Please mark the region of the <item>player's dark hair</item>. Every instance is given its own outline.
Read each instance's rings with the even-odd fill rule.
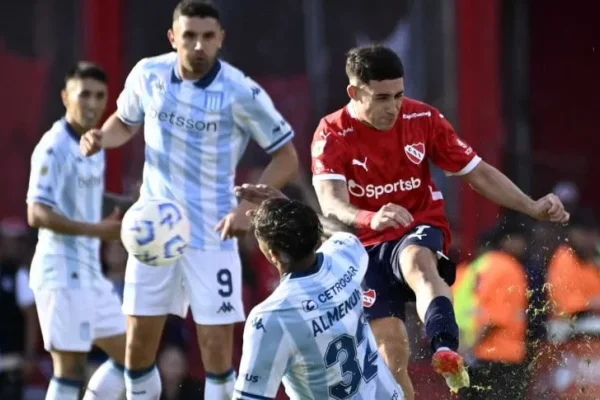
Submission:
[[[98,65],[94,63],[86,61],[79,61],[73,66],[69,69],[65,75],[65,86],[67,82],[73,79],[93,79],[104,83],[108,83],[108,76],[106,72]]]
[[[208,18],[213,18],[218,21],[220,21],[220,17],[219,12],[214,6],[211,2],[207,1],[195,0],[181,0],[178,4],[174,10],[173,15],[173,21],[177,20],[181,16],[191,17]]]
[[[401,60],[397,54],[391,49],[384,45],[371,45],[353,48],[346,54],[346,73],[349,79],[356,78],[363,83],[367,83],[372,80],[378,81],[398,79],[404,77],[404,68]]]
[[[323,233],[323,228],[315,211],[307,205],[295,200],[274,198],[263,202],[256,212],[253,220],[253,224],[256,236],[274,250],[288,256],[293,261],[300,261],[311,255],[320,243],[320,239]],[[298,271],[285,271],[289,273]]]

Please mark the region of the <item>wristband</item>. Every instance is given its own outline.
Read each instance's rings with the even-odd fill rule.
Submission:
[[[376,213],[370,211],[360,210],[357,214],[355,220],[355,226],[362,229],[370,229],[371,226],[371,222],[374,217]]]

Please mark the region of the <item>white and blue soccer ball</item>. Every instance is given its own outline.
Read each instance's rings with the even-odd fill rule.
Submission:
[[[190,240],[190,225],[184,209],[177,203],[169,199],[154,198],[140,200],[131,206],[124,215],[121,228],[121,239],[127,252],[142,263],[153,266],[166,266],[172,264],[183,256]]]

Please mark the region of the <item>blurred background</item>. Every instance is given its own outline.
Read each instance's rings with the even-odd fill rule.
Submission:
[[[407,95],[437,106],[485,160],[498,167],[534,198],[554,191],[574,214],[573,223],[564,227],[538,223],[507,213],[477,195],[459,180],[436,173],[436,182],[444,194],[454,235],[453,258],[461,264],[455,290],[457,315],[463,336],[463,349],[475,381],[490,382],[476,390],[487,399],[501,398],[501,385],[520,385],[525,399],[600,399],[600,240],[595,215],[600,213],[600,192],[596,174],[600,170],[598,117],[600,113],[600,3],[590,0],[571,3],[551,0],[216,0],[227,35],[222,57],[261,83],[296,131],[295,143],[303,165],[302,175],[286,189],[289,195],[317,206],[310,180],[310,140],[320,117],[346,104],[344,54],[351,47],[372,42],[384,43],[398,52],[405,64]],[[99,62],[109,73],[111,97],[107,114],[112,111],[128,71],[141,58],[171,51],[166,37],[176,0],[19,0],[0,3],[0,108],[2,112],[0,159],[0,186],[8,190],[0,198],[0,399],[42,399],[52,370],[49,356],[43,351],[32,297],[26,279],[36,235],[25,225],[25,200],[31,151],[44,131],[64,113],[60,97],[64,72],[78,59]],[[169,321],[159,359],[165,399],[201,399],[204,377],[191,319]],[[124,148],[108,151],[107,189],[113,193],[134,194],[141,176],[144,142],[140,134]],[[418,399],[451,398],[442,380],[430,370],[428,349],[414,311],[409,309],[409,330],[412,342],[411,368]],[[240,246],[244,264],[244,295],[247,311],[268,296],[278,283],[277,273],[260,254],[250,237]],[[106,273],[122,292],[126,253],[118,243],[102,247]],[[255,182],[268,159],[257,147],[250,146],[239,168],[238,181]],[[508,359],[501,349],[522,348],[522,357]],[[522,313],[522,324],[507,322],[503,314]],[[90,355],[90,371],[104,359],[102,352]],[[241,325],[237,337],[236,364],[241,354]]]

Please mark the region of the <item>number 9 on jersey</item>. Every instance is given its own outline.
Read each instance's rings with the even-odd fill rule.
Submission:
[[[167,199],[154,198],[137,201],[124,215],[121,228],[121,239],[127,252],[142,263],[153,266],[165,266],[170,265],[182,257],[189,243],[190,237],[190,224],[183,208],[175,202]]]

